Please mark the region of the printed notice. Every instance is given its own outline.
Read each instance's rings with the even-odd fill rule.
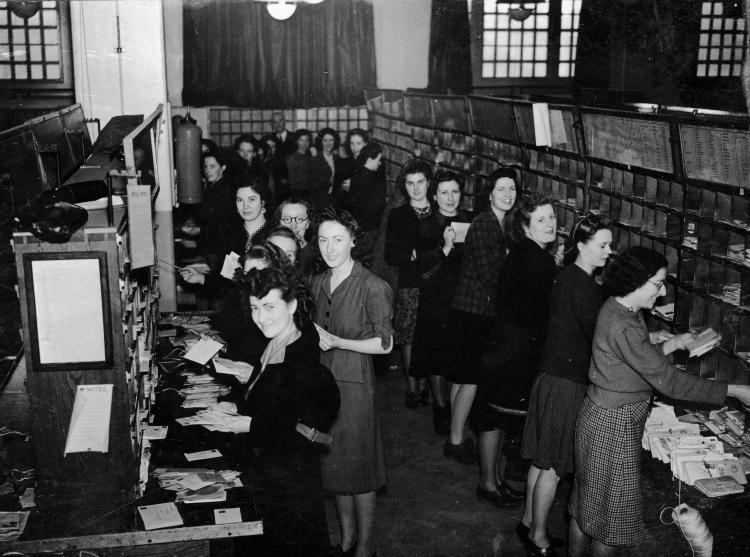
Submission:
[[[108,452],[110,420],[113,384],[105,384],[101,385],[78,385],[65,446],[64,454],[83,452]]]
[[[128,230],[129,234],[131,267],[136,268],[146,267],[154,264],[155,258],[153,234],[153,223],[151,207],[151,187],[147,185],[127,185],[128,211]]]

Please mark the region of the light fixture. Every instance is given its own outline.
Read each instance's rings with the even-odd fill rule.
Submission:
[[[279,1],[268,2],[267,9],[268,13],[275,19],[281,21],[288,19],[296,12],[296,3],[290,2],[286,0],[277,0]]]
[[[533,8],[526,8],[523,3],[519,7],[509,8],[508,13],[511,20],[522,22],[529,18],[533,14],[534,10]]]
[[[305,3],[314,5],[323,2],[323,0],[303,0]]]

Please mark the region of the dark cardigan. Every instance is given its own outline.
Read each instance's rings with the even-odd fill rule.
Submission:
[[[417,259],[412,260],[412,253],[418,246],[420,234],[420,221],[408,202],[390,211],[388,218],[385,240],[385,258],[388,263],[398,268],[399,273],[398,288],[419,288],[420,282]]]

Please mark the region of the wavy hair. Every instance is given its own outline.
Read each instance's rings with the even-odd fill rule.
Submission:
[[[244,275],[240,288],[243,295],[242,300],[243,309],[247,315],[251,315],[249,297],[263,298],[273,289],[279,290],[282,299],[288,303],[296,301],[297,307],[293,317],[296,326],[300,330],[311,322],[314,305],[313,299],[308,287],[297,275],[291,266],[272,267],[261,269],[252,269]]]

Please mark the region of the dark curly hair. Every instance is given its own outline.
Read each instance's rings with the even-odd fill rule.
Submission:
[[[317,242],[317,237],[320,226],[323,222],[335,221],[345,227],[350,233],[356,244],[361,232],[361,228],[358,222],[348,211],[330,205],[316,214],[314,227],[315,233],[313,237],[313,241]]]
[[[263,269],[252,269],[246,273],[240,286],[242,297],[243,309],[250,318],[251,313],[249,299],[250,297],[263,298],[273,289],[279,290],[283,300],[288,303],[296,300],[297,306],[294,316],[295,325],[300,330],[312,321],[313,298],[306,284],[301,280],[290,266],[270,267]]]
[[[463,195],[465,180],[463,175],[457,172],[450,170],[440,169],[433,176],[428,189],[428,196],[431,202],[437,193],[437,186],[441,183],[454,181],[458,184],[460,193]]]
[[[274,236],[286,238],[292,240],[295,244],[297,251],[297,256],[301,248],[300,242],[296,234],[289,228],[285,226],[281,225],[277,225],[270,229],[266,235],[266,238],[269,239]]]
[[[375,159],[378,155],[382,154],[382,145],[377,142],[373,141],[366,144],[361,150],[359,155],[356,160],[356,164],[361,168],[364,168],[366,162],[370,159]]]
[[[265,204],[267,204],[271,198],[271,192],[268,185],[268,177],[261,172],[254,172],[249,170],[249,171],[243,173],[238,177],[236,182],[233,186],[232,193],[235,197],[239,189],[248,187],[261,197],[261,201]]]
[[[340,144],[340,137],[338,133],[334,129],[329,127],[326,127],[319,130],[315,138],[315,146],[318,151],[321,152],[323,151],[322,144],[323,139],[325,135],[331,135],[334,140],[333,153],[336,153],[338,151]]]
[[[239,267],[235,272],[234,278],[236,282],[240,281],[244,273],[243,269],[246,261],[253,259],[265,261],[269,267],[279,267],[291,264],[285,253],[276,245],[266,241],[262,244],[251,245],[243,255],[239,258]]]
[[[605,287],[609,294],[615,296],[624,296],[636,290],[642,286],[662,268],[668,268],[668,262],[664,256],[653,250],[640,246],[634,246],[625,250],[619,255],[615,257],[607,272]]]
[[[294,140],[295,146],[298,147],[300,138],[304,136],[308,136],[309,142],[309,146],[312,146],[312,140],[313,142],[312,133],[307,129],[302,128],[295,131],[293,136]]]
[[[570,245],[566,248],[563,260],[563,265],[569,265],[575,261],[579,253],[577,245],[580,242],[585,244],[593,238],[599,230],[611,230],[611,221],[608,216],[599,214],[588,214],[576,223],[569,238]]]
[[[233,142],[233,150],[236,151],[238,150],[241,143],[247,143],[251,144],[256,151],[258,148],[258,142],[254,136],[250,133],[243,133],[237,136]]]
[[[552,204],[551,200],[535,192],[522,195],[511,211],[511,227],[510,234],[514,242],[519,242],[526,237],[525,227],[529,227],[531,214],[538,208],[543,206]]]

